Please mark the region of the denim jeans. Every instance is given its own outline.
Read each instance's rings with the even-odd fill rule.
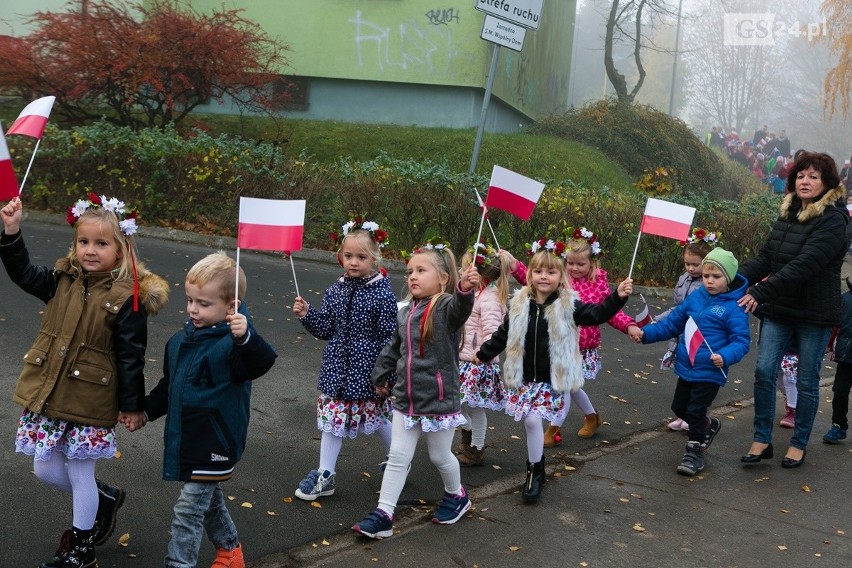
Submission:
[[[202,530],[206,531],[209,540],[218,548],[230,550],[239,544],[236,528],[227,509],[224,495],[219,482],[186,482],[175,505],[171,531],[171,538],[165,563],[166,568],[195,568],[202,539]]]
[[[793,436],[790,441],[791,446],[805,450],[809,439],[818,407],[820,372],[825,351],[831,330],[830,326],[820,326],[797,323],[788,323],[766,318],[761,325],[758,356],[755,372],[754,395],[754,442],[770,443],[772,439],[772,431],[775,415],[776,393],[775,395],[776,374],[783,356],[788,350],[791,342],[799,356],[797,387],[798,396]]]

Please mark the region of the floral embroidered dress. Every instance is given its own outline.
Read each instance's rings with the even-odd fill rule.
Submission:
[[[487,363],[475,363],[474,360],[477,349],[490,338],[502,322],[506,311],[506,306],[500,302],[496,287],[491,284],[478,292],[475,299],[473,310],[465,325],[463,341],[459,356],[459,371],[461,383],[461,402],[471,407],[479,407],[494,410],[502,410],[505,404],[505,397],[498,357]]]

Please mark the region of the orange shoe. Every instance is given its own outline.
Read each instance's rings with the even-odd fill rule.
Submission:
[[[585,416],[584,420],[584,424],[577,433],[578,436],[582,438],[589,438],[593,436],[601,424],[601,420],[599,412],[597,412]]]
[[[551,425],[547,429],[544,434],[544,448],[551,448],[561,444],[562,439],[561,434],[561,428],[556,426]]]
[[[225,550],[221,548],[217,548],[217,554],[211,567],[212,568],[245,568],[246,566],[243,555],[241,544],[238,544],[237,547],[231,550]]]

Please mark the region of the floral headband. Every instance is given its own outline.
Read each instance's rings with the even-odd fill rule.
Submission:
[[[492,264],[492,259],[497,253],[496,249],[484,240],[469,248],[467,252],[471,254],[473,258],[473,263],[475,267],[484,266],[488,266]]]
[[[341,233],[333,232],[330,235],[335,244],[340,245],[343,239],[348,235],[350,231],[360,229],[368,232],[373,240],[377,243],[380,249],[385,247],[388,243],[388,235],[387,231],[380,229],[380,225],[372,221],[365,221],[361,215],[357,215],[353,220],[350,220],[343,224]]]
[[[138,229],[137,221],[139,214],[137,209],[128,209],[124,202],[114,197],[108,198],[103,195],[99,196],[93,192],[89,192],[88,199],[82,199],[77,201],[69,208],[66,219],[69,224],[73,227],[86,210],[99,207],[116,214],[121,232],[128,237],[134,235]]]
[[[407,264],[414,254],[422,253],[428,250],[434,250],[439,252],[445,249],[450,249],[450,243],[441,239],[440,237],[432,237],[425,243],[415,248],[411,252],[403,250],[399,252],[400,254]]]
[[[716,231],[708,232],[705,228],[696,227],[692,229],[691,234],[688,239],[679,241],[679,246],[684,247],[690,244],[695,244],[701,242],[708,244],[712,248],[718,246],[721,233],[720,231]]]
[[[542,250],[550,253],[564,260],[567,255],[567,248],[564,242],[560,241],[555,241],[551,239],[542,238],[532,243],[525,245],[527,249],[527,254],[531,256]]]
[[[577,240],[586,240],[589,244],[592,258],[598,258],[604,255],[597,235],[589,229],[585,227],[581,227],[573,230],[571,233],[571,238]]]

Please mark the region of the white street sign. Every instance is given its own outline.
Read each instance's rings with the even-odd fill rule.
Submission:
[[[484,20],[483,26],[480,38],[519,52],[522,50],[526,29],[516,24],[486,14]]]
[[[542,8],[544,0],[476,0],[476,9],[501,19],[509,21],[533,30],[537,30],[540,24]]]

